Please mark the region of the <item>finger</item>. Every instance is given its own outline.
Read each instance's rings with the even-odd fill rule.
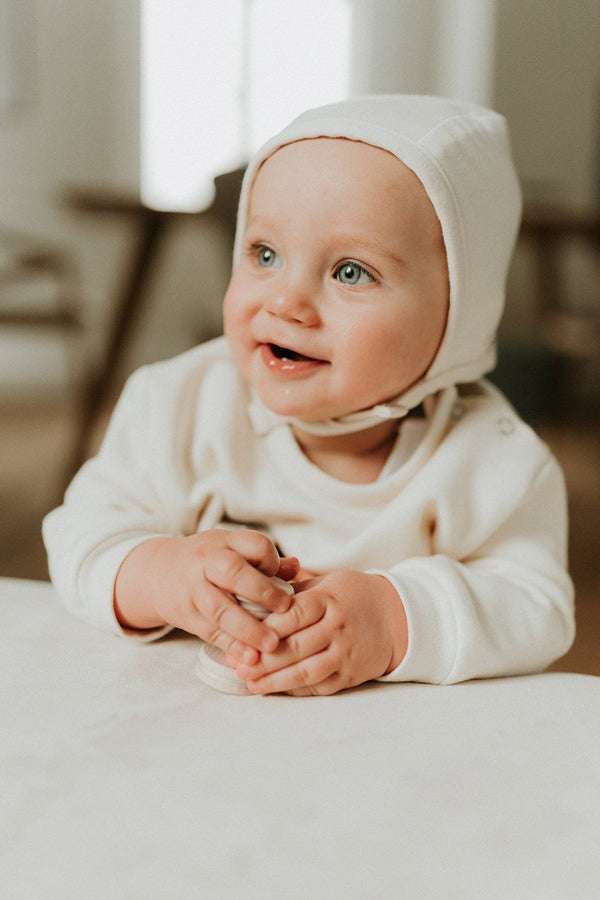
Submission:
[[[276,573],[278,577],[285,581],[290,581],[297,577],[300,570],[299,560],[295,557],[284,557],[280,559],[279,569]]]
[[[329,696],[341,690],[345,687],[342,683],[339,673],[335,672],[334,674],[318,684],[298,688],[287,692],[288,695],[299,697],[312,696]]]
[[[233,668],[237,668],[240,665],[253,666],[261,659],[261,654],[254,648],[244,644],[234,639],[225,652],[225,660],[226,664]]]
[[[261,654],[254,649],[240,643],[236,646],[234,641],[231,646],[231,651],[225,651],[225,663],[232,668],[236,669],[241,665],[253,666],[260,658]]]
[[[313,580],[319,578],[318,573],[310,572],[300,567],[295,577],[297,582],[305,582],[309,580]]]
[[[208,642],[217,646],[227,653],[232,649],[235,655],[237,642],[261,652],[273,652],[279,644],[279,637],[272,629],[241,608],[237,602],[226,593],[210,584],[205,584],[202,592],[201,603],[197,601],[190,616],[191,621],[186,629]]]
[[[255,567],[236,551],[224,549],[211,557],[206,563],[204,569],[204,577],[214,586],[227,593],[237,595],[251,602],[267,608],[272,611],[286,611],[290,605],[290,598],[284,587],[273,581],[266,575]]]
[[[332,655],[326,650],[316,655],[258,679],[250,679],[246,682],[249,694],[287,693],[317,685],[334,675],[338,669]]]
[[[237,666],[238,675],[244,680],[257,680],[271,673],[288,667],[313,657],[327,649],[330,644],[330,636],[325,628],[321,627],[317,625],[295,633],[286,640],[281,642],[274,652],[261,654],[260,659],[253,663],[243,662]]]
[[[289,610],[282,612],[274,612],[265,619],[265,623],[271,628],[282,638],[287,638],[291,635],[319,622],[325,614],[327,609],[326,599],[324,595],[317,590],[296,592]]]
[[[261,571],[267,576],[276,575],[280,564],[279,554],[273,542],[261,532],[249,529],[241,529],[227,533],[226,546],[240,554],[255,568]]]

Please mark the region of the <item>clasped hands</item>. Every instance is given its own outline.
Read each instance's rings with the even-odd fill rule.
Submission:
[[[398,667],[406,651],[407,635],[405,611],[393,585],[383,576],[345,569],[315,576],[302,570],[296,557],[280,558],[273,543],[262,533],[246,529],[231,531],[216,528],[184,538],[152,538],[138,545],[123,562],[115,586],[115,613],[123,626],[132,629],[151,628],[169,623],[218,646],[225,652],[228,664],[235,668],[252,694],[285,693],[296,695],[326,695],[372,680]],[[236,603],[235,594],[271,609],[271,613],[261,622]],[[294,583],[296,594],[292,599],[270,580],[272,574]]]
[[[228,658],[248,687],[250,693],[288,693],[298,696],[331,694],[378,677],[394,669],[401,661],[405,650],[397,650],[403,630],[395,621],[403,612],[397,593],[385,578],[352,570],[338,570],[327,574],[310,577],[295,583],[296,594],[287,612],[273,612],[263,621],[280,637],[276,650],[261,653],[258,661],[251,665]]]

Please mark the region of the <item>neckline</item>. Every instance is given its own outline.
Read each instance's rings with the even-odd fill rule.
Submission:
[[[428,400],[424,430],[416,447],[406,460],[384,475],[385,467],[375,481],[364,483],[345,482],[325,472],[307,458],[297,442],[290,426],[283,421],[279,427],[271,429],[264,436],[271,447],[273,455],[280,469],[285,469],[293,458],[294,464],[290,469],[294,482],[301,476],[303,487],[318,495],[321,501],[324,493],[331,499],[338,497],[341,501],[351,493],[355,502],[362,498],[366,504],[375,497],[387,495],[391,489],[395,493],[415,475],[433,453],[445,429],[457,395],[457,389],[453,386],[443,390]],[[390,455],[394,454],[397,444],[395,444]]]

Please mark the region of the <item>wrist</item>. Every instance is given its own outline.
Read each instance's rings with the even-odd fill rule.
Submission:
[[[384,605],[391,645],[388,665],[382,675],[388,675],[402,663],[408,649],[408,628],[407,619],[403,603],[394,585],[384,575],[376,575],[380,580],[381,597]]]
[[[162,627],[168,623],[157,613],[154,603],[154,595],[156,589],[160,590],[159,579],[155,578],[152,563],[156,561],[156,553],[165,538],[151,538],[137,545],[124,559],[116,575],[113,593],[113,609],[118,622],[125,630],[148,631]]]

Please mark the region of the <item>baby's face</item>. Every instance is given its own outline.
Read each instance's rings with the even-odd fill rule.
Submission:
[[[225,329],[235,361],[267,407],[281,415],[315,421],[344,415],[392,399],[421,377],[434,359],[444,332],[448,306],[448,283],[446,257],[440,225],[428,196],[417,176],[391,154],[369,145],[348,140],[318,138],[283,146],[261,166],[252,189],[242,249],[225,298],[224,313]]]

